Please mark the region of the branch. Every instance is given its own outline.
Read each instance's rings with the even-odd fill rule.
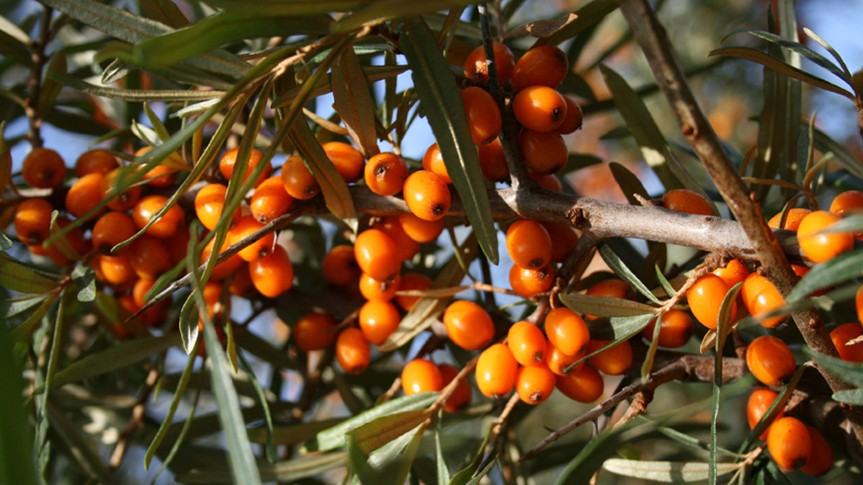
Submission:
[[[42,122],[42,115],[39,110],[42,82],[42,71],[47,60],[46,51],[47,45],[51,37],[50,24],[53,11],[50,7],[45,7],[41,21],[38,37],[31,40],[31,71],[26,82],[28,93],[25,103],[25,114],[29,123],[29,130],[26,136],[33,149],[42,147],[43,141],[40,133]]]

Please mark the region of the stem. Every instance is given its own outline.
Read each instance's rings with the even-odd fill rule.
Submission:
[[[41,135],[42,115],[39,111],[42,81],[42,73],[47,59],[46,52],[47,45],[51,37],[50,23],[53,11],[50,7],[45,7],[41,21],[38,37],[31,40],[31,57],[32,67],[26,83],[29,96],[25,99],[25,114],[29,123],[29,130],[26,136],[33,149],[43,147],[43,141]]]

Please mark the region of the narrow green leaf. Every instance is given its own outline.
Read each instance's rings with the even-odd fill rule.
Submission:
[[[20,293],[35,294],[46,293],[56,288],[58,284],[56,281],[17,261],[5,253],[0,254],[0,286]]]
[[[625,299],[612,297],[588,295],[574,292],[560,294],[560,299],[566,306],[579,313],[596,315],[602,317],[626,317],[649,314],[656,316],[657,308],[643,303]]]
[[[470,4],[472,0],[425,0],[421,2],[405,2],[401,0],[378,0],[374,2],[366,2],[363,8],[359,8],[350,14],[339,19],[331,28],[333,32],[345,32],[359,28],[368,23],[380,22],[389,19],[401,17],[417,17],[421,15],[464,6]]]
[[[157,432],[145,453],[144,462],[145,469],[149,469],[149,466],[153,458],[160,447],[165,436],[171,427],[174,416],[178,408],[193,371],[193,365],[197,357],[194,353],[187,357],[187,362],[174,394],[173,399],[163,420]],[[186,420],[191,420],[192,416],[188,416]]]
[[[273,437],[273,422],[266,392],[261,386],[252,368],[242,355],[237,353],[235,348],[234,356],[239,359],[247,376],[255,391],[259,403],[264,412],[264,417],[266,434],[265,447],[267,460],[271,463],[276,462],[276,452]],[[230,331],[232,327],[230,324],[227,327]]]
[[[626,167],[619,163],[615,162],[609,162],[609,168],[615,180],[629,203],[635,205],[641,205],[641,201],[635,195],[639,196],[645,200],[649,200],[650,196],[646,189],[636,175]]]
[[[831,397],[836,401],[846,403],[852,405],[863,405],[863,389],[855,389],[851,390],[836,391]]]
[[[78,289],[77,297],[78,301],[85,302],[90,302],[94,300],[96,296],[95,273],[92,268],[84,264],[77,264],[71,275],[73,281]]]
[[[44,117],[45,114],[53,110],[57,104],[56,102],[62,88],[61,84],[55,80],[48,77],[43,81],[40,91],[37,108],[39,114]],[[46,72],[66,73],[68,69],[66,55],[64,51],[60,50],[51,56]]]
[[[631,316],[617,317],[613,317],[607,320],[592,320],[587,322],[591,337],[592,338],[603,340],[611,340],[616,341],[609,348],[633,336],[639,332],[655,317],[655,313],[651,313]]]
[[[348,433],[353,438],[352,445],[367,455],[378,449],[414,428],[426,420],[432,414],[426,409],[406,411],[383,416],[356,428]]]
[[[333,12],[344,12],[352,10],[367,3],[361,0],[293,0],[289,2],[278,0],[208,0],[208,3],[227,11],[247,11],[252,5],[256,12],[263,15],[280,16],[294,16],[303,15],[326,14]]]
[[[841,68],[842,72],[850,78],[852,77],[851,73],[844,61],[837,51],[828,43],[813,31],[806,27],[803,28],[804,33],[811,39],[820,45],[832,55]],[[853,81],[852,86],[853,88]]]
[[[0,332],[0,380],[4,387],[4,392],[0,393],[0,407],[3,411],[0,415],[0,483],[31,485],[36,484],[34,462],[32,454],[34,430],[33,431],[23,397],[25,383],[23,378],[21,361],[17,357],[14,348],[15,341],[6,330]]]
[[[53,305],[59,296],[59,293],[53,292],[44,299],[39,307],[23,322],[12,331],[12,334],[15,339],[21,341],[29,339],[37,327]]]
[[[437,483],[439,485],[448,485],[451,479],[450,472],[443,454],[441,443],[441,435],[440,424],[442,420],[437,420],[438,428],[435,434],[435,455]]]
[[[98,86],[64,74],[52,72],[47,72],[47,76],[77,90],[91,95],[134,102],[177,102],[211,100],[224,96],[226,92],[219,90],[174,90],[156,89],[144,90],[124,89],[102,86]]]
[[[315,437],[319,432],[332,427],[344,421],[344,418],[330,418],[324,420],[281,426],[275,425],[272,430],[272,441],[274,445],[289,445],[298,444]],[[260,427],[249,430],[249,437],[252,442],[263,444],[267,442],[268,438],[269,430]]]
[[[656,354],[659,344],[659,337],[661,329],[661,324],[654,324],[652,335],[651,333],[650,343],[640,369],[640,375],[642,384],[646,384],[648,382],[650,373],[652,372]],[[658,312],[652,322],[661,322],[665,315],[665,312]]]
[[[618,8],[616,0],[596,0],[583,5],[580,9],[575,11],[578,18],[550,36],[542,39],[539,43],[551,45],[558,45],[600,22],[609,14]]]
[[[350,459],[351,469],[355,475],[353,483],[405,483],[412,464],[416,456],[425,426],[419,424],[413,430],[400,435],[382,447],[369,454],[363,452],[362,448],[355,443],[353,433],[349,433],[347,440],[348,454]]]
[[[139,0],[141,10],[147,17],[151,19],[169,26],[173,28],[181,28],[189,25],[189,21],[175,3],[171,0]]]
[[[318,476],[329,471],[344,467],[347,462],[347,452],[334,452],[310,456],[300,456],[296,458],[271,464],[260,464],[261,479],[268,482],[297,482],[303,479]],[[182,483],[207,485],[216,484],[227,484],[232,483],[228,470],[222,467],[214,467],[203,470],[196,470],[177,475],[177,480]]]
[[[610,458],[603,463],[603,468],[612,473],[623,476],[665,483],[686,483],[703,482],[708,479],[709,464],[697,462],[644,461],[615,458]],[[720,463],[717,467],[717,476],[722,477],[737,471],[744,465],[740,463]]]
[[[846,170],[858,178],[863,178],[863,163],[844,145],[838,142],[821,130],[816,127],[814,130],[814,136],[813,143],[816,149],[824,153],[830,153],[834,155],[834,160]],[[803,122],[800,126],[808,126]]]
[[[863,387],[863,363],[850,362],[834,357],[819,353],[807,347],[804,347],[804,352],[813,357],[818,363],[840,379],[848,383],[859,387]]]
[[[358,57],[353,49],[345,49],[340,56],[332,71],[331,79],[334,102],[334,107],[344,123],[352,140],[359,146],[367,159],[378,153],[375,109],[375,104],[369,88],[369,83],[365,76]]]
[[[431,31],[421,19],[414,18],[410,20],[401,38],[401,46],[412,70],[412,77],[421,101],[422,109],[430,124],[452,180],[468,219],[476,234],[479,246],[492,264],[497,264],[499,259],[497,239],[486,189],[485,179],[480,169],[476,147],[469,133],[466,116],[458,87],[446,61]]]
[[[806,298],[818,290],[837,285],[858,277],[863,271],[863,250],[858,250],[840,255],[826,262],[814,266],[798,283],[786,297],[786,303],[791,304]]]
[[[601,257],[617,275],[623,279],[640,293],[653,302],[661,305],[662,303],[626,265],[618,255],[613,250],[608,244],[601,244],[599,250]]]

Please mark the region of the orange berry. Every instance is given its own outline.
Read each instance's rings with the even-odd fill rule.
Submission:
[[[521,219],[514,222],[506,231],[506,245],[508,253],[515,264],[523,268],[539,268],[548,264],[551,260],[552,242],[551,238],[544,226],[537,221]]]
[[[471,400],[471,390],[470,386],[466,380],[462,380],[457,386],[453,393],[446,402],[444,408],[448,412],[455,412],[469,404]],[[456,367],[448,364],[441,364],[439,368],[443,381],[443,387],[446,387],[458,375],[459,371]]]
[[[399,272],[401,265],[401,261],[397,256],[397,248],[391,237],[382,230],[372,228],[358,233],[354,246],[355,259],[360,269],[365,273],[378,280],[386,280]]]
[[[473,50],[468,56],[464,64],[464,74],[467,79],[477,82],[487,84],[489,80],[489,71],[487,59],[485,52],[484,46],[480,45]],[[509,48],[501,42],[495,41],[493,44],[493,55],[498,85],[504,86],[510,79],[515,62],[513,54]]]
[[[420,247],[419,243],[408,236],[402,227],[397,216],[389,216],[374,224],[371,228],[379,229],[388,235],[396,245],[396,257],[402,261],[407,261],[413,258],[419,251]]]
[[[847,190],[837,195],[831,203],[829,210],[832,213],[841,216],[847,213],[855,212],[863,210],[863,191],[853,190]]]
[[[589,357],[589,361],[592,366],[601,372],[608,375],[620,375],[626,372],[632,366],[633,358],[632,347],[627,339],[612,347],[604,350],[597,354]],[[612,343],[612,341],[600,340],[591,340],[588,346],[587,353],[590,354]]]
[[[781,294],[775,286],[765,277],[757,273],[752,273],[744,279],[740,292],[745,306],[749,313],[763,326],[767,328],[775,328],[784,321],[785,317],[781,315],[761,320],[761,316],[767,314],[784,306],[785,302]]]
[[[777,337],[764,335],[757,338],[750,343],[746,351],[746,365],[757,380],[768,386],[778,386],[796,371],[796,364],[793,354],[786,344]]]
[[[82,216],[97,206],[101,201],[103,197],[103,193],[101,185],[104,175],[99,172],[94,172],[80,177],[77,181],[73,183],[66,195],[65,200],[65,207],[67,212],[76,217]]]
[[[295,199],[303,200],[307,200],[312,198],[320,192],[320,188],[316,180],[305,164],[302,158],[295,155],[288,158],[284,163],[281,169],[281,178],[286,191]]]
[[[108,283],[114,285],[121,285],[130,284],[134,282],[137,276],[132,266],[126,253],[122,253],[113,256],[104,254],[100,255],[99,262],[101,273]]]
[[[658,345],[662,347],[675,348],[685,345],[689,340],[692,334],[692,320],[686,312],[680,310],[672,309],[665,313],[660,321],[660,327],[658,339]],[[642,334],[647,340],[652,341],[655,327],[656,319],[654,319],[642,330]]]
[[[858,289],[855,294],[855,305],[856,313],[858,317],[858,322],[862,322],[860,323],[863,324],[863,284]]]
[[[113,198],[106,204],[109,209],[116,211],[123,211],[132,209],[137,202],[141,195],[142,190],[140,185],[132,185],[127,187],[115,197],[117,190],[120,185],[128,185],[128,179],[133,175],[128,171],[121,167],[106,173],[102,180],[102,189],[104,198]]]
[[[673,189],[662,195],[662,202],[664,207],[669,210],[696,215],[713,216],[713,211],[712,204],[702,195],[694,191],[687,189]]]
[[[826,211],[814,211],[804,217],[801,221],[797,232],[800,249],[803,255],[815,263],[825,262],[854,247],[854,234],[846,232],[822,232],[841,220],[841,217]]]
[[[740,260],[735,258],[731,260],[723,267],[715,269],[712,273],[723,279],[730,288],[739,283],[743,282],[750,273],[748,266]]]
[[[695,317],[701,324],[710,329],[715,329],[717,325],[719,313],[723,300],[730,289],[725,281],[720,277],[714,274],[710,273],[704,275],[698,279],[692,287],[688,290],[686,295],[690,309]]]
[[[99,173],[103,175],[120,166],[116,157],[107,150],[101,149],[92,149],[81,154],[76,161],[75,168],[75,172],[78,177],[83,177],[88,174]]]
[[[581,107],[573,100],[569,96],[564,96],[567,107],[566,111],[566,115],[561,125],[557,128],[557,132],[563,134],[569,134],[581,129],[583,122],[583,113]]]
[[[575,230],[571,225],[563,223],[543,222],[543,224],[550,236],[552,241],[552,248],[551,261],[556,262],[563,262],[575,247],[578,242],[579,237]]]
[[[475,371],[477,385],[481,393],[488,397],[501,397],[512,391],[516,383],[518,364],[507,345],[498,343],[490,346],[481,353],[478,359]]]
[[[587,403],[595,401],[602,395],[604,388],[604,382],[602,377],[597,370],[589,365],[585,365],[565,375],[558,375],[556,385],[558,389],[569,398],[578,402]]]
[[[375,155],[370,158],[364,169],[364,179],[366,184],[373,193],[384,196],[392,196],[401,192],[404,182],[408,175],[408,168],[405,162],[398,156],[392,153],[385,152]]]
[[[391,302],[384,300],[372,300],[366,302],[360,309],[358,319],[361,331],[369,342],[376,345],[380,345],[386,341],[389,337],[398,327],[401,321],[401,316],[396,306]]]
[[[204,301],[206,314],[210,321],[217,324],[223,323],[224,317],[229,311],[228,307],[229,299],[223,297],[223,284],[211,281],[206,283],[202,291],[202,297]],[[204,322],[203,313],[199,308],[199,329],[203,329]]]
[[[431,172],[438,176],[447,184],[452,184],[452,180],[449,176],[443,157],[438,145],[435,143],[430,145],[423,157],[422,162],[423,169]]]
[[[555,275],[554,267],[549,265],[536,269],[528,269],[513,265],[509,274],[509,280],[512,290],[518,295],[524,298],[530,298],[536,295],[550,291],[554,283]]]
[[[481,170],[484,176],[489,180],[493,182],[507,182],[510,178],[510,173],[503,148],[499,138],[496,138],[488,143],[478,145],[478,157]]]
[[[145,298],[146,293],[154,286],[156,280],[145,278],[139,278],[133,286],[132,292],[133,300],[138,307],[141,307],[149,301]]]
[[[533,172],[544,175],[558,172],[565,166],[568,160],[568,149],[565,142],[560,134],[555,132],[540,132],[524,129],[519,134],[518,141],[524,163]]]
[[[208,184],[201,188],[196,195],[194,201],[196,216],[203,226],[209,230],[214,230],[220,218],[224,207],[227,188],[224,184]],[[239,207],[234,213],[232,217],[232,222],[236,222],[240,216]]]
[[[333,247],[324,257],[322,263],[322,269],[324,277],[329,283],[338,286],[347,286],[356,283],[360,276],[361,272],[355,258],[353,245],[343,244]]]
[[[426,243],[436,240],[443,230],[445,226],[445,221],[441,219],[434,221],[427,221],[416,216],[410,213],[405,213],[398,216],[398,221],[403,231],[409,238],[418,243]]]
[[[33,187],[40,188],[55,188],[61,185],[65,177],[67,170],[65,163],[60,154],[54,150],[46,148],[35,148],[25,157],[22,163],[22,175],[26,183]]]
[[[363,176],[363,172],[365,163],[365,158],[361,152],[349,144],[343,142],[333,141],[322,144],[322,147],[328,157],[344,180],[349,183],[359,180]]]
[[[511,81],[515,90],[520,90],[529,86],[540,85],[554,88],[561,83],[569,71],[569,64],[566,54],[556,46],[548,45],[540,45],[530,49],[514,64]]]
[[[338,362],[344,371],[350,374],[360,374],[370,365],[371,353],[369,343],[358,328],[352,327],[341,331],[336,339],[335,350],[335,355]]]
[[[811,440],[807,426],[796,418],[786,416],[775,421],[768,430],[767,443],[768,450],[776,463],[781,468],[787,470],[797,468],[805,464],[811,455]]]
[[[256,188],[249,205],[251,214],[259,222],[264,223],[283,215],[291,208],[294,202],[294,198],[289,195],[285,189],[280,176],[271,176],[260,183]]]
[[[134,241],[128,248],[127,254],[131,265],[138,276],[142,278],[155,279],[171,269],[171,262],[170,253],[165,243],[160,239],[145,234]]]
[[[451,196],[447,184],[438,176],[428,170],[418,170],[407,177],[403,189],[403,196],[412,214],[424,220],[433,221],[439,220],[446,216],[451,204]]]
[[[382,281],[377,280],[366,274],[361,274],[359,281],[359,290],[361,295],[367,300],[384,300],[388,301],[392,300],[399,289],[400,279],[399,273],[389,279]]]
[[[820,432],[812,427],[807,427],[811,442],[811,452],[809,457],[799,470],[812,476],[820,476],[825,474],[833,467],[834,461],[834,456],[829,444]]]
[[[500,112],[494,99],[488,92],[481,88],[474,86],[469,86],[461,90],[461,96],[464,106],[468,124],[473,141],[477,144],[483,144],[491,141],[498,136],[502,127],[502,121]]]
[[[231,274],[229,286],[228,290],[231,295],[239,296],[248,299],[254,298],[254,292],[252,280],[246,263],[240,260],[241,264],[237,271]],[[216,279],[211,277],[211,280]]]
[[[14,221],[14,225],[17,237],[23,243],[27,245],[41,245],[49,235],[51,223],[51,215],[54,209],[52,205],[46,200],[38,198],[30,198],[19,203],[15,210]]]
[[[402,275],[398,291],[395,297],[395,302],[406,311],[410,311],[421,297],[403,294],[398,294],[399,292],[412,291],[421,291],[431,288],[432,282],[430,278],[424,274],[412,272],[408,272]]]
[[[428,392],[439,392],[443,387],[443,377],[437,365],[426,359],[419,358],[408,362],[402,370],[401,375],[401,383],[403,392],[406,396]]]
[[[98,219],[92,229],[91,237],[93,245],[96,249],[104,253],[108,253],[116,245],[132,237],[138,230],[132,218],[123,212],[112,211],[104,214]]]
[[[243,216],[227,231],[227,240],[230,245],[236,244],[244,240],[264,227],[265,226],[250,216]],[[275,243],[275,235],[271,232],[256,241],[246,246],[237,253],[245,261],[250,262],[265,257],[270,254],[272,248]]]
[[[315,312],[304,315],[300,317],[292,328],[292,339],[295,345],[304,352],[308,352],[325,349],[331,346],[334,342],[336,338],[336,331],[337,324],[332,315],[328,313],[321,313]]]
[[[552,310],[546,315],[544,325],[545,332],[551,345],[563,353],[570,356],[575,356],[583,353],[590,341],[590,336],[588,327],[583,318],[573,311],[565,307],[560,307]]]
[[[779,229],[783,214],[786,214],[784,224],[780,228],[793,231],[797,231],[798,228],[802,219],[812,211],[805,208],[790,208],[789,210],[780,212],[774,215],[768,222],[768,227],[775,229]]]
[[[849,342],[863,335],[863,328],[859,323],[853,322],[843,324],[837,327],[830,332],[830,337],[841,359],[846,361],[855,362],[863,362],[863,342],[859,342],[849,345]]]
[[[521,401],[531,405],[538,404],[546,400],[553,391],[557,380],[555,374],[550,371],[546,366],[540,364],[521,367],[517,372],[515,389]]]
[[[491,317],[483,308],[474,302],[463,300],[454,300],[446,309],[443,316],[443,322],[450,340],[462,349],[469,350],[478,350],[489,344],[494,337],[495,327]]]
[[[226,151],[222,156],[219,162],[219,170],[226,179],[231,179],[239,152],[239,147],[234,148]],[[249,158],[245,174],[243,175],[242,182],[245,182],[256,167],[262,162],[263,152],[257,149],[252,148],[249,153]],[[267,161],[267,165],[257,179],[254,185],[257,186],[270,175],[272,169]]]
[[[750,395],[747,402],[747,420],[750,430],[755,428],[758,423],[777,399],[779,394],[773,390],[764,388],[760,388],[754,390]],[[784,416],[784,409],[779,409],[777,414],[773,420],[779,419]],[[760,437],[762,439],[766,439],[767,435],[767,427]]]
[[[610,278],[598,282],[586,290],[586,295],[593,296],[598,296],[622,299],[625,299],[629,291],[629,285],[624,281],[617,278]],[[592,320],[599,318],[597,315],[585,314],[585,318]]]
[[[562,192],[563,186],[559,177],[552,173],[548,174],[540,174],[533,172],[529,172],[529,176],[543,189],[558,192]]]
[[[541,329],[529,322],[525,321],[518,321],[511,326],[507,335],[507,343],[514,357],[518,363],[524,366],[535,365],[544,361],[546,357],[548,347],[548,343]]]
[[[166,188],[171,186],[174,182],[174,178],[176,170],[165,164],[154,165],[150,170],[148,170],[142,179],[146,181],[147,185],[160,188]]]
[[[174,235],[178,228],[184,221],[184,215],[182,209],[177,205],[173,205],[146,230],[146,234],[156,237],[163,238],[169,238]],[[132,216],[137,228],[142,229],[151,221],[158,211],[162,210],[168,201],[167,197],[159,195],[151,195],[141,198],[135,205],[132,212]]]
[[[211,279],[216,280],[221,280],[235,273],[240,269],[244,262],[236,253],[215,266],[211,275]],[[209,242],[201,251],[200,261],[204,263],[208,262],[213,250],[215,243],[215,237],[209,241]],[[219,251],[220,254],[229,244],[226,239]]]
[[[515,117],[521,125],[528,129],[539,132],[545,132],[556,131],[565,119],[567,112],[567,104],[565,99],[556,89],[545,86],[528,86],[517,93],[513,98],[512,106]]]
[[[576,370],[584,365],[584,361],[579,362],[586,355],[585,351],[580,352],[575,355],[567,355],[549,343],[547,351],[547,355],[545,363],[550,370],[557,375],[563,376]]]
[[[274,298],[291,289],[293,285],[294,270],[290,259],[286,251],[282,246],[276,245],[272,252],[266,256],[249,262],[248,266],[253,285],[263,295],[270,298]]]

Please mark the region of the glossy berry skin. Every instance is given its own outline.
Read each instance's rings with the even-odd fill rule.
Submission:
[[[809,433],[811,444],[811,452],[809,457],[799,470],[812,476],[820,476],[825,474],[834,466],[834,456],[831,447],[822,434],[816,429],[812,427],[807,427]]]
[[[354,284],[358,281],[362,272],[356,262],[353,245],[343,244],[333,247],[324,257],[322,263],[322,271],[327,282],[337,286],[346,286]]]
[[[239,270],[243,266],[244,262],[236,253],[216,265],[211,275],[211,279],[220,280],[226,278]],[[201,262],[208,262],[212,254],[215,243],[215,237],[202,249],[200,258]],[[230,244],[226,241],[220,249],[219,254]]]
[[[428,221],[437,221],[446,216],[451,204],[451,196],[447,184],[438,176],[428,170],[418,170],[408,176],[403,187],[403,196],[411,212],[421,219]]]
[[[451,303],[445,311],[442,319],[449,337],[456,345],[465,350],[478,350],[484,348],[494,338],[495,327],[491,317],[482,307],[473,302],[465,300],[456,300]]]
[[[664,207],[669,210],[696,215],[713,216],[713,209],[711,203],[702,195],[694,191],[687,189],[672,189],[663,195],[662,200]]]
[[[608,375],[621,375],[627,371],[631,366],[633,362],[633,354],[631,344],[627,341],[623,341],[618,344],[599,353],[589,358],[590,364],[599,371]],[[612,343],[611,341],[599,340],[591,340],[587,350],[588,355]]]
[[[509,276],[510,287],[519,296],[526,298],[530,298],[539,294],[549,292],[554,284],[555,275],[554,266],[547,265],[537,269],[529,269],[521,268],[517,265],[513,265],[510,271]]]
[[[401,261],[409,261],[419,252],[420,244],[413,239],[405,232],[397,216],[389,216],[375,223],[372,228],[381,230],[389,236],[395,244],[396,248],[396,257]]]
[[[488,397],[500,397],[509,394],[515,387],[518,369],[518,364],[508,347],[499,343],[490,346],[480,354],[476,365],[475,374],[478,388],[482,394]]]
[[[455,412],[463,408],[469,404],[471,400],[471,388],[466,379],[460,382],[452,394],[446,402],[443,408],[448,412]],[[443,388],[451,383],[459,373],[459,369],[449,364],[441,364],[439,368],[443,381]]]
[[[511,326],[507,335],[507,343],[514,357],[519,364],[523,366],[537,365],[545,360],[548,350],[548,343],[541,329],[529,322],[525,321],[518,321]]]
[[[478,155],[480,167],[483,174],[487,179],[493,182],[504,182],[510,180],[510,172],[506,160],[503,148],[499,139],[496,138],[489,143],[478,145]]]
[[[280,176],[272,176],[262,181],[256,188],[249,205],[250,213],[257,221],[264,223],[281,216],[287,213],[294,203],[294,198],[290,196],[285,189],[284,185]]]
[[[349,374],[360,374],[367,368],[371,360],[371,351],[369,343],[358,328],[352,327],[341,331],[336,339],[335,350],[336,359],[344,371]]]
[[[445,221],[441,219],[436,221],[426,221],[410,213],[406,213],[398,215],[398,222],[404,232],[409,238],[418,243],[426,243],[436,240],[443,230],[445,226]]]
[[[432,282],[430,278],[424,274],[412,272],[408,272],[401,275],[401,280],[399,286],[399,292],[408,291],[421,291],[431,288]],[[400,307],[406,311],[410,311],[422,297],[418,296],[396,293],[395,300]]]
[[[837,215],[842,216],[847,213],[857,212],[863,210],[863,191],[855,190],[847,190],[837,195],[833,200],[829,208],[830,212]]]
[[[81,154],[76,161],[75,168],[75,173],[78,177],[82,177],[88,174],[95,173],[105,174],[119,166],[117,158],[107,150],[101,149],[92,149]]]
[[[362,177],[365,163],[365,158],[361,152],[349,144],[342,142],[335,141],[324,143],[322,146],[326,154],[344,180],[349,183],[357,181]]]
[[[710,329],[716,329],[718,318],[723,299],[730,289],[725,281],[721,278],[713,274],[706,274],[699,278],[696,282],[687,292],[687,298],[690,309],[694,316],[701,324]]]
[[[524,129],[519,134],[518,141],[525,165],[532,171],[538,174],[544,175],[556,173],[564,167],[568,160],[568,149],[561,135],[555,132],[540,132]]]
[[[65,163],[59,153],[54,150],[46,148],[35,148],[25,157],[22,163],[22,175],[26,183],[35,188],[55,188],[61,185],[65,177],[67,170]]]
[[[443,377],[437,365],[426,359],[419,358],[408,362],[402,370],[401,375],[401,383],[403,391],[406,396],[428,392],[439,392],[443,387]]]
[[[125,187],[123,191],[118,193],[118,188],[122,185],[128,185],[126,178],[131,176],[128,172],[121,167],[108,172],[103,178],[102,182],[103,198],[112,198],[106,204],[109,209],[116,211],[123,211],[131,209],[140,198],[142,189],[140,185],[133,185]]]
[[[227,233],[227,240],[230,245],[236,244],[244,241],[252,235],[263,228],[265,226],[256,220],[251,216],[243,216],[234,225],[230,227]],[[274,244],[275,240],[275,235],[271,232],[259,239],[247,245],[237,253],[244,261],[251,262],[269,255]]]
[[[846,232],[821,232],[840,221],[841,217],[826,211],[815,211],[803,217],[797,232],[800,249],[804,256],[815,263],[820,263],[828,261],[842,253],[852,249],[854,245],[854,234]]]
[[[27,245],[41,245],[45,239],[49,236],[51,221],[51,214],[55,208],[46,200],[38,198],[31,198],[23,201],[16,207],[14,219],[14,225],[17,237],[23,243]]]
[[[765,277],[757,273],[752,273],[745,279],[741,289],[740,295],[747,310],[761,325],[767,328],[774,328],[781,324],[786,317],[781,315],[763,319],[760,317],[786,305],[784,299],[776,287]]]
[[[315,178],[306,166],[303,160],[298,156],[290,156],[284,163],[281,169],[281,178],[286,191],[295,199],[306,200],[313,198],[320,192],[320,188]]]
[[[292,329],[292,339],[295,345],[303,351],[308,352],[319,350],[323,350],[329,347],[334,343],[336,336],[336,328],[337,324],[332,316],[328,313],[319,313],[315,312],[304,315],[296,322]]]
[[[863,325],[863,284],[858,289],[855,294],[855,305],[856,313],[858,317],[858,322],[861,322],[861,325]]]
[[[863,326],[856,322],[842,324],[830,332],[830,337],[841,359],[850,362],[863,362],[863,342],[861,342],[850,345],[847,343],[863,335]]]
[[[101,202],[103,195],[101,184],[104,174],[96,172],[84,175],[74,182],[66,194],[65,201],[65,207],[67,212],[76,217],[80,217],[96,207]]]
[[[146,234],[141,236],[137,239],[127,248],[126,253],[133,268],[137,275],[141,278],[155,279],[171,269],[171,260],[170,253],[163,239],[157,238]]]
[[[104,254],[100,255],[99,262],[101,273],[107,282],[112,285],[124,285],[133,283],[137,277],[127,255],[124,253],[114,255],[108,255]]]
[[[372,300],[366,302],[360,309],[358,319],[361,331],[369,342],[376,345],[380,345],[386,341],[389,337],[398,327],[401,320],[401,316],[396,306],[391,302],[384,300]]]
[[[367,300],[383,300],[388,301],[392,300],[399,289],[401,279],[399,273],[391,278],[384,281],[377,280],[366,274],[361,274],[359,281],[359,290],[361,295]]]
[[[363,272],[380,281],[386,280],[399,272],[401,265],[401,261],[397,256],[397,248],[391,237],[381,230],[372,228],[361,232],[357,237],[354,246],[355,259],[359,267]]]
[[[112,211],[104,214],[98,219],[92,229],[91,238],[94,247],[99,251],[105,253],[109,252],[114,246],[132,237],[138,230],[132,218],[123,212]]]
[[[796,371],[796,364],[793,354],[786,344],[777,337],[764,335],[757,338],[750,343],[746,351],[746,364],[753,376],[764,384],[771,387],[779,385]]]
[[[392,196],[398,194],[403,188],[404,182],[408,175],[408,168],[405,162],[398,156],[392,153],[381,153],[371,157],[365,166],[364,171],[364,179],[367,186],[373,193],[384,196]]]
[[[578,242],[579,237],[575,230],[571,225],[563,223],[543,222],[543,224],[550,236],[552,241],[552,251],[551,260],[554,262],[563,262],[575,247]]]
[[[534,172],[529,172],[529,176],[543,189],[558,192],[562,192],[563,186],[561,179],[556,175],[552,173],[548,174],[541,174]]]
[[[561,125],[557,128],[557,132],[563,134],[570,134],[582,128],[583,122],[583,113],[581,108],[574,100],[567,96],[564,96],[567,107],[566,111],[566,115]]]
[[[438,145],[435,143],[430,145],[423,157],[422,164],[423,169],[431,172],[438,176],[447,184],[452,184],[452,180],[449,176],[443,157]]]
[[[554,390],[556,382],[556,376],[543,364],[520,367],[517,372],[515,390],[522,402],[533,405],[538,404],[546,400]]]
[[[602,395],[604,388],[604,382],[602,377],[597,370],[589,365],[585,365],[565,375],[557,377],[556,387],[563,394],[575,401],[585,403],[589,403],[597,400]]]
[[[658,340],[658,345],[662,347],[671,348],[677,348],[686,344],[692,336],[692,318],[684,311],[675,309],[671,309],[664,314],[660,321],[660,326]],[[652,341],[655,329],[656,320],[654,319],[642,330],[642,334],[648,341]]]
[[[747,420],[750,430],[755,428],[758,423],[766,413],[778,397],[778,393],[770,389],[762,388],[754,390],[750,395],[747,401]],[[779,409],[778,414],[774,417],[773,421],[784,416],[784,409]],[[767,427],[760,437],[762,439],[766,439],[767,435]]]
[[[171,238],[184,221],[184,215],[182,209],[177,205],[173,205],[153,223],[146,229],[146,234],[156,237],[163,238]],[[143,229],[167,203],[167,197],[159,195],[149,195],[140,199],[135,205],[132,212],[133,219],[136,225],[139,229]]]
[[[554,88],[562,82],[569,70],[569,64],[565,53],[556,46],[548,45],[542,45],[531,48],[514,64],[511,81],[514,89],[519,90],[536,85],[546,86]]]
[[[787,470],[797,468],[805,464],[811,454],[811,440],[807,426],[796,418],[787,416],[775,421],[768,430],[767,447],[772,458],[781,469]]]
[[[550,235],[543,225],[536,221],[523,219],[513,222],[506,232],[506,245],[508,253],[515,264],[522,268],[536,269],[546,265],[551,261],[552,247],[552,241]]]
[[[586,346],[584,351],[580,352],[575,355],[567,355],[549,343],[546,354],[547,356],[545,361],[546,365],[554,374],[562,376],[570,373],[578,369],[583,366],[585,361],[581,361],[586,355]]]
[[[230,180],[233,174],[239,152],[239,146],[225,152],[219,162],[219,170],[226,179]],[[262,163],[263,153],[259,149],[252,148],[249,154],[249,159],[246,168],[246,172],[242,178],[242,182],[246,181],[257,166]],[[259,185],[262,181],[269,177],[272,170],[267,161],[267,165],[263,170],[254,183],[255,186]]]
[[[194,201],[196,215],[200,223],[206,228],[211,231],[215,228],[221,216],[225,203],[225,198],[227,190],[227,186],[220,184],[207,184],[199,190],[195,197],[195,203]],[[236,222],[240,216],[240,211],[238,210],[233,215],[232,222]]]
[[[274,298],[286,292],[292,288],[293,284],[294,270],[290,259],[286,251],[282,246],[276,245],[272,251],[266,256],[250,261],[248,266],[253,285],[263,295],[270,298]]]
[[[501,130],[502,126],[502,121],[500,112],[494,99],[488,92],[481,88],[472,86],[461,89],[461,96],[464,106],[468,124],[473,141],[477,144],[482,144],[487,143],[497,137]]]
[[[730,288],[739,283],[742,283],[750,273],[748,266],[739,259],[730,259],[725,266],[714,270],[713,273],[723,279]]]
[[[811,212],[811,210],[804,208],[791,208],[788,210],[779,212],[769,219],[768,226],[773,229],[779,229],[783,214],[785,214],[785,220],[783,224],[781,224],[781,229],[784,229],[792,231],[797,231],[803,218]]]
[[[464,74],[467,79],[477,82],[487,84],[489,81],[489,69],[484,47],[480,45],[473,50],[468,56],[464,64]],[[515,62],[513,54],[509,48],[503,43],[498,41],[494,41],[493,46],[493,55],[496,73],[497,81],[499,85],[504,86],[510,79]]]
[[[550,311],[546,316],[544,323],[544,327],[549,343],[565,355],[574,356],[583,353],[586,349],[590,341],[590,336],[588,327],[583,318],[573,311],[565,307],[560,307]]]
[[[528,129],[539,132],[545,132],[556,131],[566,118],[567,110],[567,103],[563,96],[555,89],[545,86],[529,86],[517,93],[513,99],[512,106],[515,117],[521,125]]]

